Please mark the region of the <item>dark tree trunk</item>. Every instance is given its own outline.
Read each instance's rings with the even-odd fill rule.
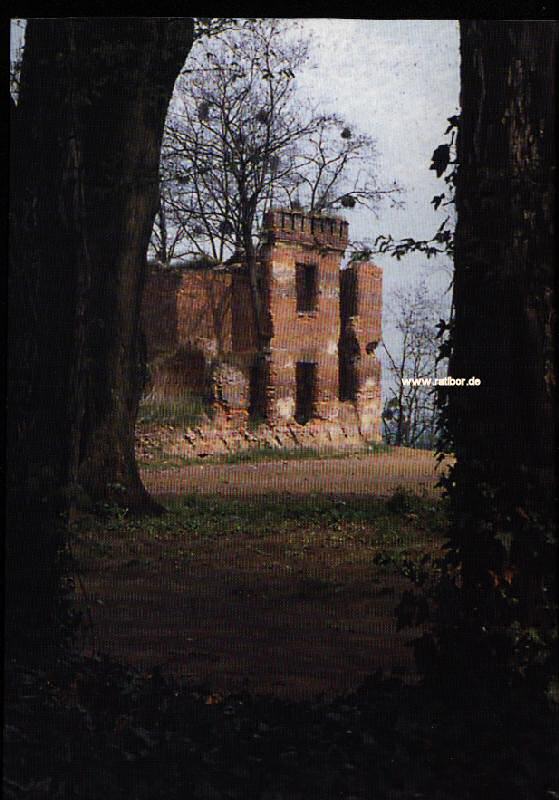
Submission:
[[[494,461],[494,446],[498,442],[500,464],[525,464],[545,483],[551,476],[553,448],[553,355],[550,323],[553,316],[553,216],[555,153],[555,52],[556,30],[554,23],[482,21],[469,20],[461,22],[462,84],[462,111],[458,148],[459,173],[456,196],[458,218],[455,242],[455,337],[453,367],[455,374],[479,376],[483,382],[476,392],[454,393],[457,444],[462,452],[482,454]]]
[[[456,190],[457,224],[455,239],[455,320],[451,374],[458,377],[478,376],[480,387],[450,390],[450,428],[458,461],[453,476],[454,531],[452,543],[462,567],[467,613],[478,620],[481,631],[490,623],[510,622],[516,614],[529,625],[541,621],[542,589],[553,567],[545,537],[552,521],[554,424],[553,413],[555,379],[553,341],[554,311],[553,221],[555,166],[555,61],[557,30],[554,22],[467,20],[461,22],[461,112]],[[500,607],[499,593],[503,587],[517,596],[519,605]],[[502,533],[512,535],[512,547],[502,546]]]
[[[145,256],[158,200],[158,166],[164,119],[176,76],[192,44],[192,21],[161,18],[30,20],[28,24],[20,96],[14,127],[12,288],[16,299],[12,316],[12,413],[13,457],[21,456],[19,486],[29,488],[30,473],[50,471],[54,488],[81,487],[91,500],[116,502],[137,511],[151,505],[139,477],[134,456],[134,426],[142,379],[139,309],[145,273]]]
[[[165,115],[175,80],[192,44],[192,19],[159,18],[70,18],[66,19],[33,19],[28,21],[18,106],[12,106],[8,427],[8,577],[11,582],[8,593],[15,616],[27,604],[30,615],[53,600],[57,574],[55,554],[60,543],[61,517],[85,492],[92,501],[116,502],[133,510],[155,509],[139,478],[134,455],[134,423],[141,386],[141,345],[139,312],[145,269],[145,255],[157,205],[159,155]]]

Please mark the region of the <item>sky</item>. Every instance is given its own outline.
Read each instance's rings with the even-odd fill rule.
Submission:
[[[339,113],[353,126],[375,138],[379,157],[379,183],[388,185],[395,180],[404,188],[402,209],[392,209],[387,202],[379,208],[377,218],[362,209],[344,212],[350,224],[350,237],[356,239],[369,238],[373,240],[380,234],[429,240],[448,214],[448,209],[441,208],[435,212],[430,200],[445,190],[445,184],[430,168],[432,152],[443,142],[448,117],[459,113],[459,29],[457,20],[380,20],[319,18],[302,20],[303,30],[313,34],[315,41],[308,69],[299,78],[300,87],[329,111]],[[451,263],[442,256],[428,260],[422,254],[411,254],[398,261],[387,254],[374,256],[374,261],[383,268],[384,307],[383,339],[392,352],[398,348],[398,335],[393,329],[387,308],[392,290],[412,285],[425,273],[432,291],[443,295],[443,303],[448,306],[450,298]],[[385,373],[384,388],[388,386],[385,355],[379,347]],[[440,316],[446,316],[444,304]]]
[[[306,94],[326,112],[334,112],[344,117],[348,124],[374,137],[379,155],[379,183],[387,185],[396,180],[405,190],[401,197],[405,208],[393,210],[387,202],[379,208],[377,217],[357,208],[345,214],[350,224],[350,236],[354,239],[375,239],[379,234],[392,235],[394,239],[409,237],[429,240],[449,212],[442,208],[435,212],[431,203],[433,196],[444,191],[445,185],[429,168],[433,151],[443,141],[448,117],[459,113],[459,34],[457,20],[393,20],[309,18],[299,20],[303,33],[312,34],[314,40],[308,65],[297,77],[302,96]],[[387,255],[376,255],[374,261],[383,268],[385,309],[392,290],[413,284],[426,269],[433,290],[442,294],[450,282],[450,264],[442,257],[428,260],[420,254],[412,254],[399,261]],[[397,337],[385,312],[384,339],[392,350],[397,346]],[[12,48],[17,48],[23,36],[22,27],[12,26]]]
[[[313,63],[299,79],[302,89],[310,92],[327,110],[339,112],[352,125],[373,137],[378,145],[380,182],[388,184],[395,180],[404,187],[404,209],[390,209],[388,203],[379,209],[377,219],[359,211],[346,212],[353,239],[390,233],[394,237],[429,238],[448,213],[441,209],[436,213],[430,203],[433,196],[444,191],[445,184],[429,168],[433,151],[444,140],[447,118],[459,112],[459,67],[458,22],[454,20],[374,20],[310,19],[303,21],[303,29],[314,34]],[[378,256],[374,260],[384,268],[387,286],[399,284],[401,274],[409,278],[424,262],[424,257],[409,257],[399,262],[388,256]]]

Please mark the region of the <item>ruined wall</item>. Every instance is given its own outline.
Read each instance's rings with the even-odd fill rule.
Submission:
[[[338,343],[340,332],[339,301],[339,272],[340,260],[347,245],[348,223],[336,218],[315,217],[296,211],[273,211],[266,216],[264,224],[265,235],[262,258],[267,277],[270,309],[274,330],[271,346],[270,381],[273,387],[269,417],[272,422],[281,423],[297,420],[300,395],[306,380],[308,388],[312,383],[312,376],[305,378],[305,365],[314,365],[314,384],[312,403],[312,417],[324,420],[333,420],[338,418]],[[316,290],[314,307],[298,311],[297,268],[314,267],[316,271]]]
[[[235,362],[233,342],[245,346],[249,340],[242,330],[246,288],[242,278],[224,269],[174,269],[153,266],[150,271],[145,289],[142,310],[142,322],[147,344],[147,356],[150,369],[150,384],[147,389],[157,399],[179,399],[188,391],[204,397],[215,405],[216,411],[227,414],[234,409],[240,411],[242,416],[248,414],[249,396],[249,382],[247,370]]]
[[[370,440],[381,440],[381,365],[375,351],[382,337],[382,270],[371,262],[354,262],[340,272],[340,330],[339,355],[340,399],[353,403],[357,411],[361,435]]]
[[[231,332],[232,274],[224,270],[206,269],[191,270],[174,268],[154,267],[150,271],[146,284],[142,309],[142,322],[146,336],[150,359],[176,346],[193,345],[208,354],[216,355],[231,350]]]
[[[239,271],[235,271],[232,276],[231,337],[231,350],[236,353],[254,353],[257,347],[257,339],[250,285],[248,275]]]
[[[249,420],[268,422],[271,440],[318,441],[337,447],[355,443],[356,438],[381,439],[381,405],[380,364],[374,352],[382,334],[382,271],[372,263],[360,262],[340,271],[340,265],[348,240],[348,223],[340,218],[310,215],[296,210],[274,210],[265,216],[260,260],[260,276],[264,303],[272,326],[269,353],[258,353],[249,278],[241,266],[196,270],[153,268],[147,283],[142,314],[152,375],[151,390],[159,396],[180,398],[187,390],[206,395],[215,412],[212,425],[216,430],[245,431]]]

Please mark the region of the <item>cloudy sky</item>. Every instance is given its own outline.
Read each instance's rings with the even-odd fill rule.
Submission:
[[[445,184],[429,168],[433,151],[442,141],[448,117],[459,113],[459,33],[457,20],[396,20],[304,19],[303,29],[313,34],[315,42],[311,64],[300,80],[301,87],[322,104],[326,110],[339,113],[352,125],[371,135],[376,140],[379,157],[379,178],[386,186],[395,179],[404,189],[404,209],[391,209],[387,203],[379,209],[377,218],[363,211],[346,212],[352,238],[374,238],[380,234],[390,234],[396,239],[406,237],[429,239],[449,212],[441,207],[436,213],[431,204],[432,196],[444,192]],[[420,254],[412,254],[399,261],[387,255],[375,255],[375,262],[384,269],[385,314],[384,319],[384,340],[391,350],[397,348],[398,338],[391,326],[386,307],[392,290],[412,284],[425,272],[434,291],[442,294],[449,286],[451,264],[443,257],[428,260]]]
[[[315,36],[314,63],[301,78],[302,86],[314,94],[327,109],[342,114],[351,124],[373,136],[377,143],[381,181],[387,184],[394,180],[405,187],[403,210],[391,210],[387,204],[379,209],[378,218],[353,212],[347,214],[354,238],[390,233],[395,237],[429,238],[446,215],[444,211],[434,212],[430,202],[433,196],[444,191],[444,184],[429,168],[433,151],[442,141],[448,118],[459,111],[459,75],[458,22],[453,20],[372,20],[304,19],[304,27]],[[399,282],[396,273],[407,273],[417,266],[418,259],[401,261],[379,256],[377,262],[385,268],[387,284]]]

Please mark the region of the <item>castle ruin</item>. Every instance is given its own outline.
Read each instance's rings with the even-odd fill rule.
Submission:
[[[199,269],[152,267],[146,285],[142,313],[150,372],[149,393],[158,399],[177,400],[186,392],[202,395],[213,410],[213,427],[230,433],[246,431],[255,422],[263,422],[277,444],[309,441],[309,436],[334,446],[345,441],[381,441],[381,367],[375,351],[382,334],[382,270],[371,262],[358,261],[339,269],[348,243],[348,222],[337,217],[307,214],[297,210],[272,210],[265,215],[259,259],[262,302],[266,315],[270,343],[266,353],[259,352],[248,274],[242,263]]]

